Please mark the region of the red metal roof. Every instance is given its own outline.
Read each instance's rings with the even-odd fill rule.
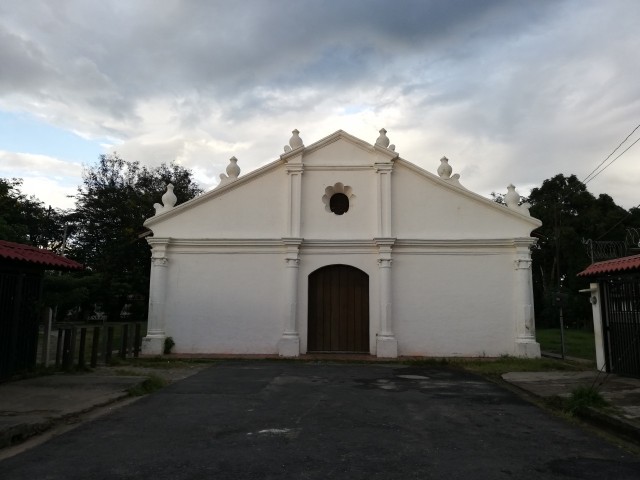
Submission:
[[[640,271],[640,255],[634,255],[632,256],[624,257],[605,261],[597,262],[591,265],[577,275],[583,277],[614,273],[627,272]]]
[[[42,265],[48,269],[63,270],[80,270],[84,268],[82,264],[56,254],[48,250],[22,244],[0,240],[0,259],[5,259],[32,264]]]

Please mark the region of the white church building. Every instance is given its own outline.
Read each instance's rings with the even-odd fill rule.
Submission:
[[[353,352],[391,358],[399,356],[540,356],[540,347],[535,341],[530,248],[535,242],[530,233],[542,223],[531,216],[511,184],[504,206],[465,189],[443,157],[435,175],[401,158],[383,130],[373,145],[340,130],[306,147],[296,129],[279,159],[242,177],[233,157],[217,188],[178,206],[170,185],[154,215],[144,223],[154,234],[148,238],[152,251],[148,329],[142,345],[144,354],[162,354],[165,338],[172,337],[176,353],[273,354],[290,357],[313,352]]]

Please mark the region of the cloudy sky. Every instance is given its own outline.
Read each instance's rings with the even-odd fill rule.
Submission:
[[[589,1],[395,0],[245,0],[241,1],[137,0],[0,0],[0,177],[22,177],[24,191],[55,207],[72,208],[70,196],[81,182],[83,166],[94,164],[100,154],[116,151],[123,158],[151,165],[174,160],[193,170],[197,180],[205,189],[216,185],[231,156],[237,156],[243,174],[278,158],[295,127],[307,146],[340,128],[373,144],[382,126],[402,157],[434,173],[445,154],[465,187],[487,196],[513,182],[522,194],[559,172],[585,178],[640,122],[640,3],[636,0]],[[594,194],[607,193],[626,209],[639,204],[640,147],[634,146],[587,186]],[[640,137],[638,129],[619,151]]]

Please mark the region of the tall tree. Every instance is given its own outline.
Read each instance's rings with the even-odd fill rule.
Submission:
[[[83,263],[89,269],[101,277],[102,306],[109,319],[117,319],[124,305],[134,298],[138,299],[137,306],[144,311],[148,294],[150,262],[150,249],[145,240],[139,237],[144,231],[143,222],[154,214],[153,204],[159,201],[168,183],[172,183],[177,197],[181,203],[203,192],[194,182],[190,171],[174,163],[149,169],[135,161],[126,161],[115,154],[101,155],[96,165],[85,169],[83,176],[83,185],[79,187],[76,197],[76,210],[72,217],[73,225],[72,237],[69,246],[69,256]]]
[[[0,178],[0,239],[26,244],[58,251],[62,245],[64,224],[67,212],[58,209],[46,208],[43,202],[32,196],[28,197],[21,192],[22,179],[12,179]]]
[[[589,308],[583,297],[579,296],[578,290],[587,286],[585,282],[575,276],[591,263],[583,241],[587,239],[624,239],[627,211],[616,204],[609,195],[603,194],[596,198],[587,189],[585,185],[574,175],[566,176],[559,174],[544,181],[541,187],[533,189],[528,200],[531,205],[531,215],[542,220],[543,226],[532,233],[539,239],[532,252],[534,291],[537,321],[542,326],[557,325],[557,310],[551,306],[551,298],[554,291],[562,290],[569,295],[568,317],[584,325],[589,317]]]

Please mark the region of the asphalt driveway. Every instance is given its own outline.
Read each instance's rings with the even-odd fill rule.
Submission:
[[[640,479],[640,460],[593,435],[554,417],[497,386],[472,375],[443,368],[372,364],[337,364],[255,361],[223,362],[17,456],[0,462],[0,477],[4,479],[248,479],[523,479]]]

